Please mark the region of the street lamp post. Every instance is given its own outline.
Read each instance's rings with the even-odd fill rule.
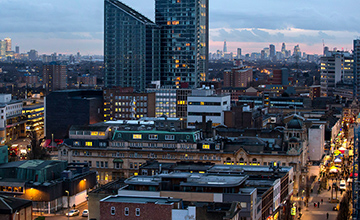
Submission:
[[[68,190],[64,191],[67,193],[67,198],[68,198],[67,202],[68,208],[68,215],[67,213],[68,220],[69,220],[69,206],[70,208],[69,203],[69,191]]]

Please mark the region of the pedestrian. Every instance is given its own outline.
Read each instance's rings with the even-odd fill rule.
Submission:
[[[325,214],[327,215],[327,219],[329,219],[329,213]]]
[[[323,199],[321,199],[321,205],[323,203]]]

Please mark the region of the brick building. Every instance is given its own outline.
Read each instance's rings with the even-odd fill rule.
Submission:
[[[233,68],[230,70],[225,70],[224,73],[224,83],[223,87],[237,87],[235,88],[242,87],[249,87],[251,80],[252,82],[253,76],[253,70],[251,69],[246,68],[242,67],[235,67],[237,68]]]

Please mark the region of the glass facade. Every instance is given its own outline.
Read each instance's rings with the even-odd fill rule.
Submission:
[[[160,35],[161,43],[161,80],[164,85],[178,85],[182,82],[188,82],[191,87],[195,87],[199,86],[200,81],[205,81],[207,72],[208,48],[208,28],[209,0],[155,0],[155,16],[156,24],[162,27]]]
[[[105,87],[109,88],[114,86],[131,87],[138,91],[143,91],[147,84],[151,83],[151,81],[160,79],[160,64],[159,60],[160,56],[160,41],[159,37],[160,29],[150,20],[117,0],[105,0],[104,7],[104,44],[105,66]]]

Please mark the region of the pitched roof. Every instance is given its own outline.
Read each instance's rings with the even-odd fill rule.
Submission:
[[[31,206],[32,206],[32,201],[30,200],[21,199],[13,197],[9,197],[1,195],[0,196],[0,214],[11,214],[16,212],[23,208],[25,208]]]

